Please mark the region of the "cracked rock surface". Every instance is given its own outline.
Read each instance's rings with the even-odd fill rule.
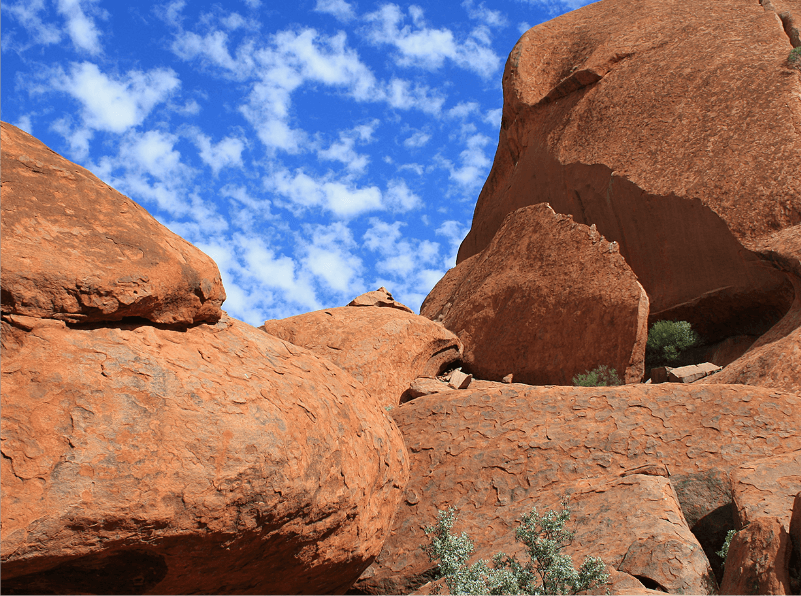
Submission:
[[[15,325],[3,321],[2,398],[2,569],[4,589],[24,593],[189,593],[343,593],[380,551],[409,472],[406,450],[396,425],[353,377],[324,359],[227,316],[214,325],[200,325],[181,331],[140,324],[70,328],[59,320],[14,318]]]
[[[636,481],[644,495],[668,489],[662,486],[673,477],[685,478],[711,471],[727,471],[746,461],[787,453],[801,448],[801,398],[798,394],[742,385],[679,386],[649,385],[592,388],[570,387],[536,387],[499,383],[490,389],[456,391],[421,397],[394,410],[393,417],[402,432],[411,456],[410,479],[389,537],[379,558],[362,576],[355,586],[369,593],[407,593],[429,580],[433,566],[418,545],[427,542],[422,529],[435,522],[437,510],[453,505],[461,511],[461,527],[486,554],[513,534],[522,509],[549,504],[565,493],[582,492],[588,483],[612,483],[618,476],[656,474],[658,483]],[[609,565],[617,569],[633,543],[616,536],[626,528],[630,514],[642,510],[652,498],[629,497],[622,488],[604,506],[596,505],[608,521],[597,525],[595,513],[577,522],[576,529],[587,533],[586,543]],[[662,580],[637,570],[651,566],[666,569],[655,559],[650,563],[639,550],[624,571],[631,576],[642,575],[666,587]],[[720,505],[693,500],[693,487],[685,482],[683,500],[691,502],[697,519]],[[639,520],[631,536],[647,536],[660,518],[659,507]],[[706,566],[695,563],[691,591],[708,590]],[[683,537],[675,547],[700,556],[682,517]]]
[[[74,322],[110,321],[130,317],[140,317],[156,323],[186,325],[202,322],[215,322],[222,316],[221,305],[226,298],[219,271],[212,259],[159,223],[139,205],[101,181],[87,170],[61,157],[35,138],[7,123],[0,125],[2,140],[2,312]]]

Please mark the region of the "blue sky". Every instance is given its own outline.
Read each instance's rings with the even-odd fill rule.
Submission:
[[[2,119],[19,126],[141,204],[162,223],[202,249],[218,262],[228,297],[223,309],[252,324],[345,303],[356,295],[383,285],[414,310],[455,260],[456,251],[471,222],[475,202],[491,166],[498,139],[502,102],[501,78],[505,60],[520,35],[531,26],[588,3],[584,0],[509,0],[399,3],[361,0],[256,0],[147,2],[95,0],[4,0],[2,7]]]

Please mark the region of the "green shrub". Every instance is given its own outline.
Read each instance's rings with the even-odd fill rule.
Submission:
[[[617,374],[615,369],[611,369],[605,365],[601,365],[591,371],[586,371],[586,374],[579,374],[573,377],[573,382],[574,386],[596,387],[599,386],[616,386],[622,384]]]
[[[699,340],[698,334],[692,330],[690,323],[686,321],[657,321],[650,329],[646,344],[646,351],[657,358],[672,362],[678,359],[680,353],[684,350],[697,344]]]
[[[790,51],[788,57],[788,61],[790,65],[801,70],[801,46],[799,46]]]
[[[530,561],[522,565],[515,557],[500,553],[494,556],[491,564],[482,559],[468,567],[467,562],[475,547],[466,533],[456,536],[450,533],[458,516],[454,507],[439,512],[436,525],[425,528],[426,535],[431,537],[431,545],[422,545],[432,562],[439,560],[438,566],[451,594],[574,594],[608,582],[609,576],[601,559],[588,556],[577,572],[574,568],[572,558],[560,552],[575,535],[564,527],[570,516],[569,508],[565,502],[561,512],[547,512],[541,517],[534,507],[530,513],[523,516],[521,524],[516,531],[516,539],[527,547]]]
[[[725,567],[725,562],[727,557],[730,545],[733,538],[737,532],[736,530],[728,530],[725,540],[720,550],[715,553],[723,559],[723,564]]]

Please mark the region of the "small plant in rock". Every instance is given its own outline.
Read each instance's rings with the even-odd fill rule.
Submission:
[[[801,46],[799,46],[790,51],[788,57],[788,61],[790,65],[800,70],[801,70]]]
[[[432,562],[439,560],[438,567],[451,594],[573,594],[605,584],[609,579],[602,559],[588,556],[579,569],[575,570],[571,557],[560,552],[575,535],[564,527],[571,514],[566,502],[562,504],[564,509],[560,512],[547,512],[541,517],[535,508],[529,513],[523,516],[521,524],[516,531],[516,540],[526,545],[530,560],[524,564],[513,557],[499,552],[490,563],[482,559],[467,567],[467,562],[474,549],[473,543],[465,532],[456,537],[451,532],[458,515],[454,507],[439,512],[436,525],[425,528],[426,535],[431,537],[431,544],[422,546]]]
[[[591,371],[586,371],[585,374],[579,374],[573,377],[573,382],[574,386],[594,387],[603,386],[616,386],[622,384],[617,374],[615,369],[611,369],[605,365],[601,365]]]
[[[735,530],[728,530],[725,540],[720,550],[715,553],[723,559],[723,564],[725,567],[725,564],[728,553],[732,539],[736,535],[737,531]]]
[[[690,323],[686,321],[657,321],[650,329],[646,344],[646,351],[658,359],[673,362],[677,360],[681,352],[697,344],[700,338],[696,332],[692,330]]]

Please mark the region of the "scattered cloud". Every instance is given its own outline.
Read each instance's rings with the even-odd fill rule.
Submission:
[[[180,81],[172,69],[158,68],[147,71],[132,70],[122,76],[114,77],[101,72],[97,65],[89,62],[71,63],[69,74],[56,69],[53,79],[53,89],[66,92],[81,104],[83,122],[89,129],[106,131],[120,134],[133,127],[140,125],[156,105],[164,101],[180,87]]]
[[[560,15],[566,12],[577,9],[594,2],[598,0],[517,0],[520,2],[545,8],[551,16]]]
[[[491,143],[489,137],[481,134],[473,134],[466,139],[466,148],[459,153],[460,164],[457,166],[446,160],[445,165],[450,172],[450,177],[458,186],[467,191],[478,189],[486,178],[492,162],[483,149]]]
[[[393,45],[397,52],[395,59],[399,66],[424,68],[430,70],[436,70],[442,67],[446,61],[450,61],[460,67],[474,72],[482,77],[487,78],[496,72],[500,66],[501,59],[490,46],[488,37],[483,27],[479,27],[466,37],[458,40],[451,30],[446,28],[435,29],[426,26],[422,9],[415,6],[409,7],[408,11],[412,21],[412,26],[405,24],[406,19],[400,7],[394,4],[385,4],[376,11],[365,15],[365,19],[369,24],[368,39],[377,45]]]
[[[347,22],[352,20],[357,16],[352,5],[344,0],[317,0],[317,2],[314,10],[318,12],[327,13],[332,15],[342,22]]]
[[[211,138],[200,131],[200,129],[194,128],[190,133],[192,140],[199,149],[199,155],[202,161],[211,168],[216,176],[222,168],[229,167],[242,167],[242,153],[245,147],[245,142],[240,138],[228,136],[220,140],[217,144],[212,143]]]
[[[3,2],[2,10],[22,25],[31,38],[31,42],[45,46],[55,44],[61,41],[62,37],[61,28],[54,24],[43,20],[43,13],[46,13],[45,0],[20,0],[16,2],[10,1]]]
[[[500,11],[488,9],[482,1],[477,6],[474,0],[463,0],[462,7],[465,8],[470,19],[476,20],[491,27],[502,27],[507,24],[507,20]]]
[[[85,9],[98,16],[105,17],[106,13],[97,9],[92,0],[56,0],[57,11],[66,19],[66,30],[74,46],[78,49],[96,56],[102,52],[102,46],[100,42],[100,32],[96,26],[94,20],[86,14]]]
[[[421,131],[416,131],[402,142],[404,146],[411,149],[415,148],[419,148],[427,144],[431,138],[431,135],[425,132]]]

